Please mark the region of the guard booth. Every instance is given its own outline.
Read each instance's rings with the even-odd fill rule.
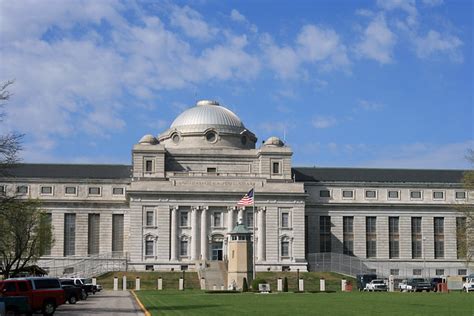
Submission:
[[[228,249],[228,284],[231,285],[237,289],[242,289],[243,285],[243,279],[246,278],[249,285],[252,280],[253,270],[253,252],[251,238],[252,234],[243,223],[239,223],[229,234]]]

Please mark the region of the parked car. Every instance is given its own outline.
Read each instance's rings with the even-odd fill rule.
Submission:
[[[101,291],[98,289],[98,285],[96,283],[95,286],[92,282],[92,279],[88,278],[83,278],[80,280],[84,283],[83,284],[87,285],[92,286],[92,293],[95,294],[95,293]]]
[[[465,282],[463,284],[463,291],[467,292],[474,291],[474,274],[472,274],[467,277]]]
[[[14,315],[27,314],[31,314],[31,308],[28,299],[28,297],[24,296],[20,296],[4,297],[0,296],[0,315]]]
[[[431,283],[423,278],[414,278],[408,281],[408,285],[412,286],[411,287],[411,291],[415,292],[428,291],[428,292],[431,291]]]
[[[401,292],[408,292],[412,291],[412,287],[409,283],[408,285],[408,280],[404,279],[406,280],[402,280],[399,284],[398,286],[400,291]]]
[[[365,291],[387,291],[387,286],[384,280],[382,279],[375,279],[370,282],[366,284]]]
[[[377,275],[375,274],[360,274],[356,276],[357,282],[357,287],[359,291],[361,291],[365,290],[366,286],[366,284],[377,278]]]
[[[74,286],[75,285],[70,285],[62,284],[62,288],[64,289],[65,293],[65,298],[69,303],[70,304],[74,304],[83,297],[82,293],[85,291],[80,287]]]
[[[16,278],[0,281],[0,293],[5,297],[13,297],[22,296],[28,298],[28,303],[32,312],[41,311],[45,316],[53,315],[57,307],[65,303],[65,293],[61,286],[60,282],[57,278],[37,277],[30,277],[26,278]]]
[[[84,279],[78,278],[63,278],[65,279],[60,279],[63,284],[70,284],[82,287],[87,295],[88,295],[91,293],[95,294],[96,290],[97,291],[95,287],[91,284],[86,284],[81,280],[85,280]]]

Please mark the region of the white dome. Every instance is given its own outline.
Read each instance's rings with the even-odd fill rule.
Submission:
[[[274,136],[270,137],[264,142],[265,147],[266,146],[284,147],[284,142],[279,138]]]
[[[231,127],[244,128],[244,126],[240,119],[231,111],[224,107],[220,106],[217,101],[202,100],[197,102],[196,106],[185,111],[176,118],[171,125],[171,129],[175,128],[180,130],[180,127],[186,127],[198,125],[205,125],[209,127],[216,127],[216,125],[222,125]]]

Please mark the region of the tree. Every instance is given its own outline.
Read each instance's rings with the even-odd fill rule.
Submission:
[[[456,206],[459,212],[463,214],[463,218],[458,218],[457,229],[457,250],[459,258],[464,258],[466,263],[466,268],[471,265],[474,258],[474,205],[465,203],[467,204],[461,204]],[[463,180],[463,185],[467,195],[474,190],[474,170],[469,170],[464,173]],[[470,149],[466,157],[474,168],[474,150]]]
[[[37,200],[6,199],[0,205],[0,232],[2,232],[0,240],[0,273],[6,278],[15,275],[29,264],[36,261],[42,255],[49,251],[53,242],[50,217],[40,209],[40,202]]]

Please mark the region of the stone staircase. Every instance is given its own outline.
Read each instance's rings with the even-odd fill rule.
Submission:
[[[223,285],[225,290],[227,287],[227,263],[223,261],[206,261],[202,270],[199,271],[200,277],[205,279],[206,290],[214,290],[214,284],[219,291]]]

